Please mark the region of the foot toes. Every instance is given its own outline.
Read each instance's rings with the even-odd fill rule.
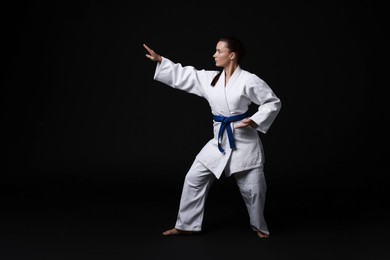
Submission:
[[[260,231],[258,231],[256,232],[259,237],[262,238],[267,238],[271,235],[267,234],[266,234]]]
[[[168,230],[164,232],[163,231],[163,235],[174,235],[189,234],[193,234],[193,231],[189,231],[179,230],[175,228]]]

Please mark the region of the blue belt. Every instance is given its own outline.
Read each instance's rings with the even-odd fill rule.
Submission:
[[[219,130],[218,139],[218,148],[222,154],[223,153],[225,152],[221,145],[222,136],[225,129],[226,129],[230,146],[232,150],[236,149],[234,138],[231,126],[230,125],[231,122],[238,121],[244,119],[249,116],[245,112],[244,114],[236,115],[228,117],[222,116],[213,115],[213,119],[218,122],[222,122]]]

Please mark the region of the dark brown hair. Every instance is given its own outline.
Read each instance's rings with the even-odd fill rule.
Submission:
[[[226,43],[226,47],[231,51],[229,52],[235,52],[237,56],[237,61],[239,65],[241,61],[245,55],[246,51],[246,49],[245,47],[239,39],[233,36],[223,36],[225,37],[221,37],[217,42],[222,41]],[[215,85],[219,78],[222,72],[221,70],[213,79],[211,83],[211,86],[215,86]]]

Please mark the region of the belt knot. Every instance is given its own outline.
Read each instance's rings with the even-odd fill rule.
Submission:
[[[223,133],[226,129],[227,132],[229,143],[232,150],[236,149],[233,133],[230,123],[244,119],[248,116],[246,111],[245,113],[228,117],[223,116],[213,115],[213,119],[218,122],[221,122],[221,124],[218,135],[218,148],[222,154],[223,153],[225,152],[221,144]]]

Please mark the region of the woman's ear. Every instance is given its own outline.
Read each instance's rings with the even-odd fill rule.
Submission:
[[[231,52],[230,54],[230,58],[231,60],[236,59],[236,55],[237,56],[235,52]]]

